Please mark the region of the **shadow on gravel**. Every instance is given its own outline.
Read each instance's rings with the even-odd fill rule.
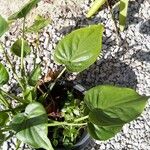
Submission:
[[[96,25],[95,24],[103,23],[106,19],[107,21],[107,18],[97,17],[95,17],[88,19],[83,15],[82,17],[76,17],[64,18],[70,20],[75,20],[75,25],[73,26],[74,25],[68,26],[64,26],[62,29],[58,30],[59,33],[65,35],[76,29],[78,29],[82,27],[85,27],[89,25],[94,25],[92,24]]]
[[[145,1],[143,0],[137,0],[135,1],[131,1],[129,2],[128,13],[128,19],[127,23],[130,24],[136,24],[142,21],[143,19],[139,17],[134,16],[137,14],[139,14],[139,13],[141,6],[141,4]]]
[[[150,63],[150,50],[149,52],[145,52],[140,50],[138,51],[134,54],[133,53],[132,58],[136,59],[137,60],[142,62],[145,61]]]
[[[127,29],[128,25],[133,24],[137,24],[142,21],[143,21],[143,19],[137,16],[134,16],[139,13],[141,5],[142,2],[143,4],[144,0],[137,0],[135,1],[130,1],[129,3],[128,10],[128,14],[126,23],[126,27]],[[114,8],[115,19],[119,20],[119,10],[117,7],[115,10]]]
[[[95,85],[106,84],[118,85],[127,87],[136,88],[137,82],[136,76],[133,70],[126,64],[114,58],[107,59],[103,59],[102,57],[102,59],[98,61],[87,70],[82,72],[81,73],[77,75],[76,81],[80,83],[84,86],[88,88],[95,86]]]
[[[139,32],[143,34],[150,35],[150,19],[146,21],[142,24],[141,25],[139,31]]]

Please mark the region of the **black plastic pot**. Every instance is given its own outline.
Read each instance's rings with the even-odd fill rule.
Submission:
[[[81,137],[80,137],[75,145],[71,147],[67,148],[66,148],[62,146],[60,146],[53,149],[55,150],[82,150],[88,146],[88,144],[92,142],[93,141],[90,137],[90,135],[86,132],[88,131],[84,131],[81,135]],[[70,89],[73,89],[74,96],[80,98],[78,97],[83,97],[85,90],[85,88],[83,86],[79,85],[73,85],[73,83],[67,83],[67,87]],[[40,149],[37,150],[44,150],[40,148]]]
[[[92,139],[91,139],[89,134],[86,132],[84,132],[82,136],[76,144],[71,148],[55,148],[55,150],[80,150],[84,149],[87,145],[89,145],[90,142],[92,142]]]
[[[88,135],[87,131],[84,131],[84,132],[81,137],[75,145],[71,148],[63,148],[65,147],[61,148],[62,147],[58,148],[55,148],[55,150],[81,150],[85,148],[85,147],[89,145],[90,142],[92,142],[92,138],[91,140],[89,133]],[[82,94],[84,95],[85,89],[83,86],[79,85],[71,86],[73,85],[69,86],[72,87],[74,91],[73,91],[75,95],[79,95],[78,96]]]

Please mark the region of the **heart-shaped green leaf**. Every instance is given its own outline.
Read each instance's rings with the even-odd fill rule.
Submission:
[[[80,72],[87,68],[96,61],[97,58],[100,54],[102,46],[102,34],[104,30],[104,29],[103,25],[91,25],[91,26],[79,29],[74,31],[63,38],[58,44],[55,51],[54,57],[55,61],[61,64],[64,64],[69,71],[74,72]]]
[[[31,9],[35,7],[38,2],[40,2],[40,0],[31,0],[17,12],[12,15],[7,19],[10,20],[17,20],[15,19],[26,17],[26,16],[31,10]]]
[[[115,125],[122,125],[126,123],[127,122],[123,121],[119,118],[113,118],[105,113],[104,112],[103,110],[99,109],[96,109],[92,110],[89,114],[89,118],[90,122],[92,122],[94,124],[101,126],[108,126],[112,125],[110,126]],[[98,114],[100,115],[97,115]]]
[[[46,19],[43,17],[39,15],[38,15],[36,19],[35,20],[34,24],[25,30],[28,32],[36,32],[34,33],[38,32],[49,24],[51,21],[50,19]]]
[[[118,131],[118,126],[120,127],[119,128],[125,124],[135,119],[140,115],[144,108],[148,97],[142,96],[140,96],[137,92],[132,89],[128,88],[120,87],[105,85],[101,85],[103,86],[98,86],[93,88],[86,92],[85,97],[84,99],[86,104],[89,109],[89,119],[92,124],[89,125],[91,129],[90,129],[91,131],[94,127],[96,131],[92,134],[99,134],[102,130],[105,135],[104,131],[106,130],[107,135],[112,126],[115,132]],[[110,135],[114,135],[112,134],[110,133]]]
[[[9,79],[9,75],[7,71],[3,65],[4,64],[0,63],[0,86],[1,86],[7,83]]]
[[[7,120],[9,116],[6,112],[0,112],[0,128],[6,125]]]
[[[9,28],[7,21],[0,15],[0,38]]]
[[[21,51],[22,43],[22,39],[19,39],[12,45],[11,50],[12,52],[19,57],[21,57]],[[24,46],[23,50],[24,48],[24,57],[30,53],[31,49],[27,42],[28,41],[23,40]]]
[[[30,86],[35,86],[37,83],[41,74],[41,70],[42,72],[40,65],[37,65],[35,69],[31,72],[31,74],[28,79],[28,82]]]
[[[30,103],[26,108],[24,113],[19,114],[16,116],[14,118],[11,125],[12,129],[16,131],[17,133],[16,135],[19,140],[30,145],[35,148],[43,148],[47,150],[53,150],[52,146],[47,136],[48,132],[47,121],[48,123],[48,118],[46,112],[44,108],[40,103],[36,102],[32,103]]]
[[[95,1],[88,12],[86,16],[88,18],[94,15],[98,10],[99,8],[100,10],[100,7],[107,1],[105,0],[95,0]]]
[[[120,6],[119,20],[120,30],[123,31],[125,27],[127,15],[128,6],[129,2],[129,0],[120,0],[120,3],[119,8]]]

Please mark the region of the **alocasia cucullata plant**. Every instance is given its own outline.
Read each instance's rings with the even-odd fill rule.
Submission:
[[[72,137],[74,138],[72,134],[78,132],[75,127],[86,127],[92,138],[99,140],[106,140],[112,137],[120,131],[123,125],[137,118],[143,110],[148,97],[140,96],[135,90],[128,88],[109,85],[100,85],[86,91],[84,98],[83,105],[77,107],[74,98],[71,98],[71,103],[67,102],[62,111],[64,115],[64,121],[58,121],[50,119],[47,114],[46,109],[44,106],[44,101],[54,88],[57,81],[65,71],[74,72],[80,72],[86,69],[96,61],[97,57],[101,55],[102,41],[102,37],[104,29],[103,25],[93,25],[76,30],[65,36],[57,45],[54,55],[55,62],[64,66],[60,74],[56,77],[57,78],[48,84],[48,92],[44,92],[41,97],[38,97],[38,81],[42,71],[39,63],[31,73],[27,71],[24,65],[24,57],[30,54],[31,50],[29,45],[25,38],[26,32],[38,32],[50,22],[39,16],[31,27],[25,27],[25,18],[28,13],[40,0],[33,0],[26,4],[20,11],[9,17],[9,20],[13,19],[24,18],[23,24],[22,37],[21,39],[17,39],[11,47],[11,52],[20,58],[20,74],[17,74],[8,54],[1,42],[3,53],[12,70],[13,74],[21,88],[21,95],[10,94],[3,89],[3,87],[9,80],[9,74],[3,63],[0,63],[0,104],[3,106],[0,112],[0,144],[15,135],[20,141],[28,144],[35,148],[43,148],[49,150],[53,150],[53,145],[57,145],[57,140],[51,141],[47,138],[48,131],[48,127],[59,127],[64,128],[64,131],[70,131],[70,136],[67,140]],[[7,31],[9,26],[11,26],[4,18],[0,17],[0,37]],[[12,105],[12,101],[16,101],[17,105]],[[86,113],[81,112],[82,109],[86,109]],[[66,133],[63,132],[65,139]]]

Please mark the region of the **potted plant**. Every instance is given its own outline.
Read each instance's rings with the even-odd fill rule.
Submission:
[[[93,25],[76,30],[65,36],[57,45],[54,55],[54,60],[58,63],[64,66],[64,67],[59,73],[51,71],[50,80],[39,82],[39,78],[41,74],[41,69],[40,64],[34,66],[33,72],[28,72],[24,65],[25,57],[29,54],[31,50],[25,38],[26,32],[38,32],[50,22],[41,16],[36,19],[34,24],[30,27],[25,27],[25,19],[28,13],[40,0],[33,0],[28,3],[18,12],[8,18],[9,23],[0,15],[0,37],[8,30],[13,19],[23,18],[22,38],[17,40],[12,46],[11,49],[12,53],[20,58],[20,74],[17,74],[15,69],[2,43],[1,44],[3,52],[7,61],[11,67],[13,74],[17,81],[22,91],[17,96],[15,92],[13,95],[3,89],[2,86],[8,82],[9,78],[9,73],[2,63],[0,63],[0,103],[2,107],[0,114],[0,144],[14,136],[20,141],[28,144],[32,147],[37,149],[42,148],[47,150],[60,149],[79,149],[84,147],[89,140],[89,135],[85,133],[88,132],[93,139],[100,140],[106,140],[112,137],[121,130],[123,125],[137,118],[143,110],[148,97],[139,95],[135,90],[129,88],[110,85],[102,85],[96,86],[88,90],[84,90],[81,86],[75,86],[65,81],[65,79],[61,80],[60,79],[65,71],[74,72],[80,72],[86,69],[96,61],[97,57],[101,54],[102,42],[102,36],[104,28],[103,25]],[[12,105],[12,101],[15,101],[16,105]]]

